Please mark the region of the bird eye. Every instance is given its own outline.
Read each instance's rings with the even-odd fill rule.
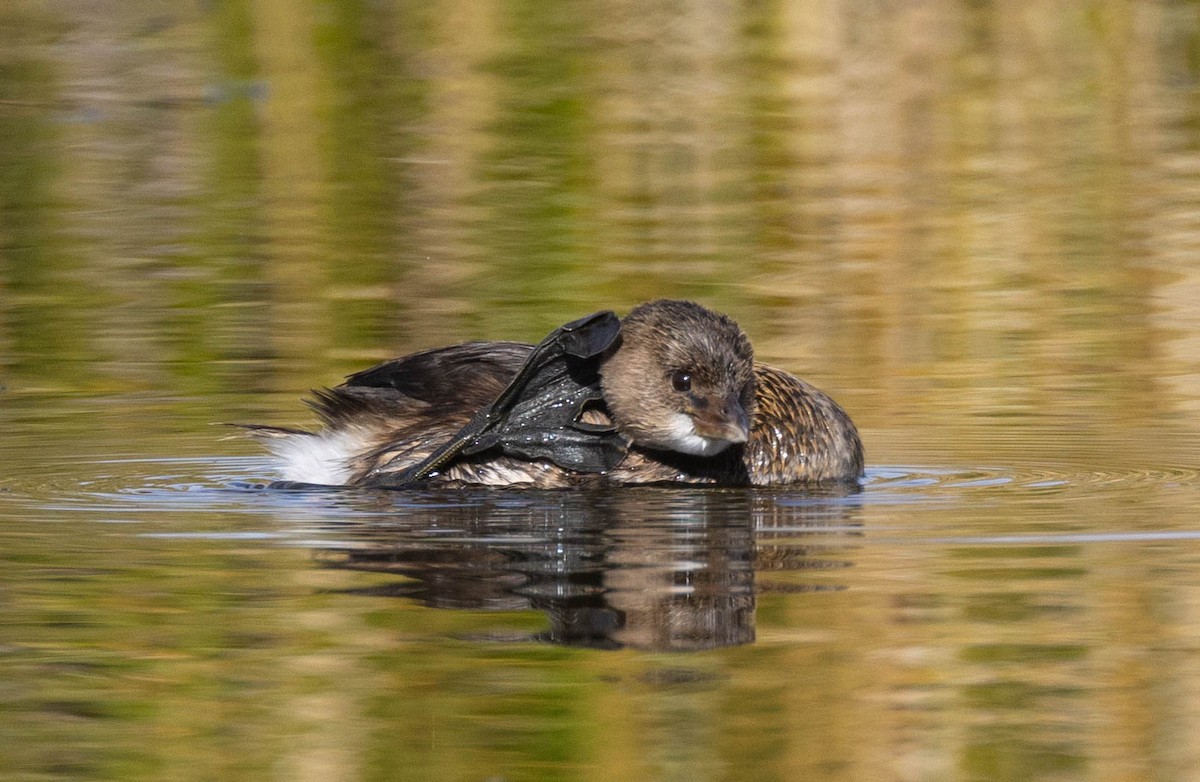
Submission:
[[[682,393],[688,392],[691,388],[692,380],[690,373],[682,370],[676,370],[671,373],[670,377],[672,385],[675,391]]]

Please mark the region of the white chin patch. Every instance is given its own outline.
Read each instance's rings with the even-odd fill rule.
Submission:
[[[671,450],[687,454],[701,456],[709,456],[719,453],[731,445],[730,441],[722,439],[703,436],[697,433],[692,418],[684,413],[677,413],[672,417],[668,432],[663,444]]]

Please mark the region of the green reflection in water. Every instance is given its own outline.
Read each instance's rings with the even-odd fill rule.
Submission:
[[[0,611],[6,631],[2,653],[6,672],[0,753],[8,778],[199,779],[265,775],[280,752],[280,697],[291,691],[286,666],[280,667],[279,649],[307,647],[306,632],[277,624],[273,609],[290,591],[279,584],[262,582],[262,559],[197,547],[127,539],[100,564],[93,559],[105,546],[65,546],[52,557],[9,536],[2,558],[5,605]],[[207,582],[206,589],[179,591],[170,586],[182,564]]]
[[[427,110],[422,95],[423,82],[410,60],[426,36],[423,32],[426,15],[414,7],[391,8],[371,2],[344,2],[331,5],[316,27],[316,48],[329,96],[316,117],[321,127],[320,151],[328,180],[324,192],[324,263],[328,264],[330,285],[338,294],[329,312],[335,349],[347,350],[378,342],[393,324],[399,290],[394,283],[404,269],[399,240],[402,179],[398,175],[398,161],[410,158],[415,149],[407,129],[416,125]]]
[[[1057,779],[1064,775],[1074,776],[1086,770],[1088,763],[1076,741],[1032,738],[1027,725],[1003,725],[974,728],[970,732],[962,763],[965,780],[1016,781],[1021,780]]]
[[[974,662],[1003,663],[1045,661],[1053,662],[1074,661],[1084,659],[1089,653],[1087,646],[1075,645],[1063,645],[1032,643],[1012,643],[1010,644],[982,644],[964,648],[961,655],[964,660]]]
[[[91,354],[84,326],[95,297],[74,282],[86,267],[83,258],[72,257],[62,239],[64,208],[58,178],[62,170],[59,125],[68,119],[68,108],[59,103],[55,64],[41,47],[62,30],[51,20],[20,3],[0,9],[0,269],[3,273],[4,319],[11,347],[6,351],[2,362],[19,375],[78,380],[86,371],[81,361]]]
[[[513,36],[486,66],[497,91],[497,116],[487,127],[493,145],[479,162],[478,176],[485,185],[480,199],[487,212],[486,222],[476,226],[478,244],[485,249],[488,270],[479,280],[488,302],[527,307],[563,310],[561,303],[577,300],[579,291],[590,289],[598,267],[591,253],[595,250],[595,176],[589,141],[595,132],[588,95],[587,5],[578,4],[548,4],[528,0],[501,3],[499,24]]]
[[[964,618],[974,621],[1002,623],[1029,621],[1045,616],[1064,615],[1079,612],[1077,608],[1055,604],[1048,604],[1039,593],[1002,592],[990,594],[973,594],[963,609]],[[1083,575],[1077,572],[1065,574],[1069,576]]]
[[[179,276],[172,285],[173,303],[168,309],[166,331],[175,338],[179,359],[174,365],[176,380],[183,388],[200,393],[262,386],[243,372],[248,360],[269,358],[269,320],[262,317],[261,302],[268,296],[262,281],[268,260],[262,203],[262,177],[260,107],[266,97],[266,85],[257,79],[257,64],[253,55],[254,28],[246,4],[221,3],[212,5],[204,20],[206,37],[211,43],[212,66],[203,88],[204,102],[193,120],[203,154],[197,194],[191,199],[196,217],[187,256],[196,271]]]
[[[1079,697],[1080,691],[1071,688],[1040,686],[1029,682],[1015,681],[998,681],[965,687],[962,694],[971,704],[973,708],[986,709],[1018,710],[1036,708],[1040,706],[1039,701],[1045,698],[1070,697]]]
[[[1003,4],[591,3],[236,0],[195,4],[117,3],[110,15],[82,3],[5,3],[0,11],[0,317],[4,567],[0,750],[27,777],[208,778],[674,778],[786,779],[1194,777],[1197,706],[1195,558],[1188,545],[938,546],[906,540],[911,528],[936,536],[1194,528],[1197,267],[1198,29],[1196,3]],[[129,456],[229,453],[207,422],[303,417],[295,397],[387,353],[465,338],[537,338],[570,316],[659,294],[698,296],[741,317],[762,352],[848,389],[877,463],[1015,464],[1060,485],[1058,500],[1040,500],[1017,482],[983,492],[905,493],[907,505],[865,494],[863,548],[832,548],[850,567],[765,575],[756,646],[685,657],[553,649],[504,640],[545,629],[538,612],[484,616],[338,592],[364,582],[318,575],[304,552],[270,544],[153,542],[111,533],[113,520],[169,531],[262,529],[263,508],[223,498],[205,513],[173,513],[189,492],[136,507],[84,492],[84,473],[101,472],[113,493],[141,489],[159,465],[80,463]],[[211,485],[208,462],[178,482]],[[105,390],[75,401],[40,390]]]

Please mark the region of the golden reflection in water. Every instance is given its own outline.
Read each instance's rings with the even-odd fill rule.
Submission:
[[[323,584],[360,584],[338,591],[374,602],[390,598],[383,625],[352,630],[343,643],[364,645],[353,680],[375,680],[365,689],[335,671],[346,658],[344,645],[326,673],[329,698],[343,703],[339,711],[386,708],[387,716],[409,728],[374,750],[392,752],[423,768],[488,767],[523,768],[552,756],[581,773],[595,763],[597,778],[611,778],[623,768],[627,778],[663,773],[666,768],[763,767],[755,753],[764,752],[782,771],[794,758],[775,743],[792,734],[837,731],[828,714],[811,709],[812,688],[825,691],[825,678],[802,673],[833,639],[819,630],[781,644],[777,629],[762,653],[753,651],[756,595],[766,596],[777,613],[781,597],[811,590],[835,592],[845,576],[847,544],[857,539],[857,507],[810,500],[790,507],[771,493],[636,490],[598,493],[486,493],[362,498],[353,505],[363,516],[346,515],[328,520],[327,542],[316,552],[325,574],[374,575],[370,581],[321,578]],[[562,658],[530,639],[572,647],[673,653]],[[457,638],[439,655],[420,654],[433,633]],[[461,705],[476,716],[457,721],[453,705],[484,697],[486,709]],[[312,743],[333,747],[332,727],[322,720]],[[702,651],[744,647],[748,653],[723,659]],[[600,745],[577,739],[581,724],[584,734],[606,737]],[[806,738],[799,758],[819,747],[818,739]],[[342,621],[313,618],[334,633]],[[817,754],[829,759],[843,750],[831,745]],[[526,736],[518,753],[506,749],[519,736]],[[570,717],[549,719],[569,703]],[[447,745],[459,748],[448,756],[436,750]],[[777,715],[768,726],[760,720],[763,713]],[[410,600],[438,610],[415,610]]]
[[[165,383],[129,370],[135,356],[175,364],[272,357],[271,386],[289,392],[409,348],[483,335],[535,339],[568,317],[657,295],[697,296],[741,318],[764,357],[835,386],[869,429],[907,416],[935,422],[974,416],[1073,414],[1079,404],[1096,405],[1115,424],[1190,409],[1195,384],[1179,386],[1179,367],[1162,361],[1193,323],[1182,307],[1163,307],[1194,266],[1195,75],[1180,50],[1192,45],[1196,23],[1185,4],[982,5],[934,2],[867,12],[827,3],[640,5],[607,2],[542,13],[519,3],[445,4],[432,11],[402,2],[295,14],[264,2],[190,6],[155,16],[135,5],[110,18],[68,2],[54,19],[17,4],[9,59],[55,75],[41,81],[18,69],[3,115],[14,134],[32,113],[56,131],[21,154],[58,196],[26,202],[15,189],[5,219],[42,212],[24,235],[54,272],[15,289],[46,298],[36,325],[9,320],[10,341],[49,322],[66,346],[101,361],[98,382]],[[69,44],[52,53],[35,42],[57,24],[75,30]],[[27,264],[9,251],[6,267],[15,284]],[[1142,378],[1160,376],[1165,394],[1146,394]],[[100,329],[80,327],[79,298]]]
[[[786,552],[757,548],[752,572],[714,562],[755,582],[754,641],[669,663],[625,652],[593,657],[555,647],[536,666],[512,651],[429,653],[430,633],[468,634],[480,620],[414,605],[346,617],[326,594],[291,615],[353,641],[289,658],[302,685],[277,685],[290,710],[319,716],[293,742],[296,775],[323,778],[366,752],[463,776],[480,768],[445,748],[494,766],[521,753],[491,718],[535,725],[537,770],[565,765],[573,726],[612,744],[570,757],[599,778],[641,778],[651,769],[817,768],[845,779],[948,776],[965,767],[981,778],[1084,777],[1083,757],[1107,778],[1194,777],[1200,701],[1194,556],[1157,545],[888,548],[886,531],[1188,530],[1193,526],[1200,345],[1200,153],[1196,5],[1188,2],[999,3],[649,2],[536,3],[532,0],[291,4],[270,0],[170,4],[12,1],[0,13],[0,472],[70,482],[82,457],[220,450],[207,421],[304,419],[298,395],[379,358],[464,338],[538,339],[565,319],[659,295],[694,296],[739,318],[763,357],[831,389],[864,428],[870,464],[1007,465],[1051,475],[1068,488],[1001,487],[936,508],[867,503],[861,513],[867,543],[830,553],[854,575],[830,568],[820,600],[796,600]],[[628,545],[612,592],[627,614],[651,618],[670,611],[645,601],[662,552]],[[196,724],[200,697],[165,704],[164,732]],[[480,692],[460,682],[473,674],[497,697],[497,713],[467,724]],[[199,691],[226,674],[212,662],[179,673]],[[181,654],[149,632],[142,662]],[[653,646],[652,620],[629,643]],[[254,671],[270,681],[272,648]],[[294,566],[294,580],[332,578]],[[606,751],[642,741],[643,755]],[[48,655],[73,651],[51,635]],[[293,722],[249,722],[286,733]]]

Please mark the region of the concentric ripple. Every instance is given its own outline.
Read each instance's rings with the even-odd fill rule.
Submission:
[[[271,464],[262,458],[109,459],[70,466],[56,473],[40,475],[37,481],[14,481],[0,487],[0,498],[28,506],[98,512],[116,509],[222,511],[254,501],[255,496],[271,498],[266,504],[279,506],[316,505],[374,515],[380,511],[380,493],[341,488],[313,491],[271,490]],[[924,465],[876,465],[868,468],[859,492],[814,491],[804,487],[783,487],[767,491],[780,505],[945,503],[988,496],[1037,498],[1049,494],[1089,494],[1153,489],[1165,491],[1200,491],[1200,468],[1180,466],[1163,466],[1132,469],[1106,468],[1082,469],[1049,465],[947,467]],[[477,492],[382,492],[391,510],[414,502],[427,509],[433,496],[446,508],[461,507],[463,500]],[[520,496],[566,494],[564,493],[490,492],[506,504],[521,506]],[[682,488],[675,493],[708,492],[713,490]]]

